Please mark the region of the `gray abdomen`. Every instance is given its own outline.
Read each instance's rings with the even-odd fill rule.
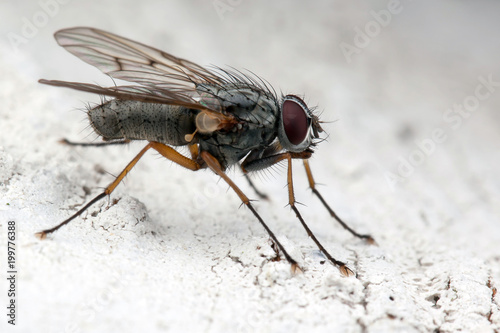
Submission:
[[[179,106],[127,100],[111,100],[88,111],[89,120],[96,133],[100,135],[106,140],[122,139],[155,141],[175,146],[185,145],[188,143],[185,139],[185,134],[192,134],[195,130],[195,124],[194,119],[196,115],[196,110],[192,110]]]

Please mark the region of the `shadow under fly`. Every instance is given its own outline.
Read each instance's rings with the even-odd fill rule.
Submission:
[[[114,98],[88,110],[89,121],[95,132],[103,138],[104,142],[95,144],[63,142],[69,144],[91,146],[126,143],[132,140],[145,140],[149,142],[105,190],[60,224],[36,234],[42,239],[79,216],[92,205],[103,198],[109,196],[145,153],[150,149],[154,149],[166,158],[192,171],[209,168],[226,182],[255,216],[286,259],[291,265],[292,271],[301,270],[297,263],[288,253],[257,212],[249,199],[227,175],[225,171],[230,165],[238,164],[244,174],[268,168],[281,161],[286,161],[288,166],[287,172],[289,204],[307,233],[331,263],[337,266],[343,275],[350,276],[353,272],[345,263],[332,257],[317,239],[305,222],[295,204],[292,174],[292,159],[299,159],[303,161],[310,187],[335,220],[353,235],[373,243],[372,236],[357,233],[343,222],[328,205],[316,188],[308,161],[320,137],[322,130],[318,116],[296,95],[277,96],[276,91],[265,81],[254,75],[216,67],[210,70],[162,51],[111,33],[93,28],[77,27],[57,31],[54,38],[65,49],[113,78],[133,82],[139,85],[104,87],[91,84],[41,79],[40,83],[84,91]],[[184,156],[172,147],[188,146],[191,157]]]

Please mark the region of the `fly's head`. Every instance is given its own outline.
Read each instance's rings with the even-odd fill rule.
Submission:
[[[317,116],[313,114],[302,99],[294,95],[287,95],[283,97],[280,112],[278,132],[278,138],[282,147],[287,151],[299,153],[304,151],[314,145],[313,140],[319,138],[319,133],[324,131],[320,126],[320,122]]]

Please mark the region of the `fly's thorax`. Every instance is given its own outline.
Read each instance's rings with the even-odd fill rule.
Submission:
[[[200,149],[208,151],[219,160],[224,167],[236,163],[252,150],[269,145],[277,137],[277,123],[279,108],[274,95],[256,87],[245,85],[241,87],[236,85],[218,86],[199,85],[197,89],[200,94],[202,103],[207,106],[222,113],[234,116],[240,123],[228,131],[217,131],[209,135],[200,135]]]
[[[138,101],[122,100],[118,100],[114,99],[88,110],[88,116],[91,124],[97,134],[103,137],[104,140],[113,140],[122,139],[155,141],[175,146],[184,145],[188,143],[185,138],[186,134],[193,133],[195,129],[194,120],[196,111],[178,106],[155,103],[146,103]]]
[[[258,87],[246,84],[229,84],[217,86],[218,85],[198,84],[197,89],[200,96],[200,102],[209,108],[227,114],[231,114],[242,121],[255,126],[273,127],[275,125],[279,111],[279,104],[274,94]]]

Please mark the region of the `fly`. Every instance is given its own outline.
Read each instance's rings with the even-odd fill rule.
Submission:
[[[133,140],[144,140],[148,143],[105,190],[60,224],[36,234],[42,239],[76,218],[98,201],[110,195],[145,153],[150,149],[154,149],[164,157],[192,171],[209,168],[224,180],[250,210],[267,232],[277,248],[291,265],[292,271],[302,271],[257,212],[249,199],[225,173],[228,167],[237,164],[246,176],[250,173],[268,168],[284,160],[289,167],[287,173],[289,204],[306,231],[324,255],[347,277],[355,274],[347,265],[331,256],[312,233],[296,207],[292,176],[292,159],[302,160],[312,190],[329,212],[332,217],[354,236],[373,243],[372,236],[357,233],[341,220],[326,202],[316,188],[308,161],[323,131],[319,119],[299,96],[291,95],[278,97],[274,89],[266,82],[258,77],[235,70],[216,68],[210,70],[189,61],[129,39],[98,29],[83,27],[62,29],[54,34],[59,45],[82,60],[94,66],[113,78],[133,82],[139,85],[104,87],[92,84],[40,79],[40,83],[79,90],[114,98],[88,110],[89,121],[95,132],[104,139],[102,143],[69,143],[75,145],[95,146],[127,143]],[[174,147],[187,146],[190,152],[190,157],[181,154]],[[260,197],[265,197],[253,185],[248,177],[250,183]]]

